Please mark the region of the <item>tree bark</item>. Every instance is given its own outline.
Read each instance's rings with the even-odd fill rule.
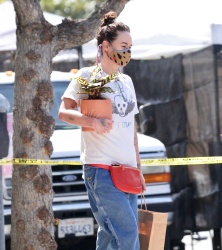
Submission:
[[[107,0],[99,9],[95,10],[87,20],[77,21],[72,21],[65,19],[60,25],[54,26],[47,22],[40,7],[39,1],[35,0],[13,0],[14,7],[16,12],[17,34],[17,50],[15,64],[14,110],[13,112],[14,120],[14,127],[13,144],[14,158],[49,159],[53,149],[50,139],[54,129],[54,121],[50,114],[51,106],[53,102],[53,90],[50,80],[50,76],[52,68],[52,58],[62,49],[76,47],[92,39],[95,35],[99,25],[101,17],[109,10],[115,10],[118,14],[129,0]],[[12,213],[11,250],[53,250],[58,248],[54,239],[53,213],[52,206],[53,197],[51,166],[39,166],[15,165],[13,169],[12,184]]]

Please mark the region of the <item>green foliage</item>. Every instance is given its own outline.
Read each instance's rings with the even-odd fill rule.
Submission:
[[[91,76],[89,81],[81,76],[75,77],[73,79],[77,80],[78,85],[79,83],[80,90],[79,94],[88,94],[88,99],[102,99],[101,94],[102,93],[106,93],[106,92],[110,93],[114,93],[112,89],[109,87],[104,87],[104,85],[118,77],[118,73],[112,73],[112,74],[101,77],[100,72],[101,74],[102,70],[101,66],[98,66],[92,71]]]
[[[104,0],[90,0],[92,1],[86,0],[41,0],[40,3],[43,10],[49,12],[60,15],[65,17],[69,17],[73,19],[82,19],[84,18],[92,12],[97,6],[101,4]]]

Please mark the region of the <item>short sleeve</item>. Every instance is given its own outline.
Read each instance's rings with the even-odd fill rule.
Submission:
[[[76,79],[73,79],[79,76],[83,77],[88,80],[89,80],[91,71],[91,67],[86,67],[88,68],[83,68],[78,71],[74,76],[72,80],[61,98],[63,101],[65,97],[66,98],[69,98],[73,100],[77,103],[77,107],[79,107],[80,99],[87,99],[88,97],[88,95],[86,94],[82,94],[78,93],[80,92],[79,84],[78,84]]]

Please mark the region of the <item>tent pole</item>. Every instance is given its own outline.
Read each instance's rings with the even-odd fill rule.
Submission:
[[[0,107],[0,136],[1,140],[0,153],[0,159],[7,157],[8,153],[9,143],[9,137],[7,129],[7,114],[6,112],[1,112],[1,108],[5,108],[3,109],[7,110],[6,106],[3,107],[3,103]],[[4,224],[5,224],[4,217],[4,213],[3,194],[3,180],[2,171],[2,167],[0,164],[0,247],[1,250],[5,250],[5,243]],[[0,95],[1,102],[3,95]]]
[[[4,217],[4,212],[3,197],[3,193],[2,186],[3,188],[2,173],[2,166],[0,166],[0,188],[1,186],[0,191],[0,240],[1,250],[5,250],[5,242],[4,225],[5,224]]]
[[[215,96],[215,104],[216,122],[216,138],[217,146],[215,152],[217,156],[221,155],[220,142],[220,115],[219,98],[219,88],[218,71],[218,65],[217,58],[218,60],[217,53],[217,48],[216,50],[215,45],[213,45],[213,49],[214,67],[214,78]]]
[[[0,142],[1,140],[0,149],[0,159],[1,159],[8,156],[9,150],[9,136],[7,128],[7,111],[9,111],[9,106],[10,108],[9,102],[4,96],[0,94]],[[4,227],[5,223],[4,218],[4,212],[3,193],[3,181],[2,170],[2,166],[0,166],[0,248],[1,250],[5,250],[5,238]]]
[[[219,89],[218,70],[218,50],[217,45],[213,45],[213,49],[214,71],[214,79],[215,99],[215,103],[216,123],[216,144],[214,148],[214,155],[216,156],[220,156],[221,154],[221,150],[220,131],[220,115],[219,96]],[[221,228],[219,228],[212,230],[214,231],[214,235],[212,240],[213,246],[213,250],[221,250]],[[220,186],[221,185],[219,179],[218,182],[220,192],[221,194],[222,190]],[[221,201],[219,201],[219,211],[221,211],[221,205]],[[220,212],[219,216],[220,216],[219,220],[221,221],[221,212]],[[220,193],[219,196],[221,196]]]
[[[81,69],[84,65],[83,61],[83,57],[82,46],[80,46],[77,48],[78,56],[78,68]]]

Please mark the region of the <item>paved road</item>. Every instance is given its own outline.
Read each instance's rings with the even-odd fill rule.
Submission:
[[[192,241],[191,236],[185,236],[182,241],[185,243],[185,250],[212,250],[212,243],[211,239],[213,232],[208,231],[206,232],[202,232],[198,235],[202,237],[202,240],[195,240],[199,237],[196,235],[195,235],[193,240]],[[85,237],[79,244],[76,241],[74,242],[78,244],[73,244],[70,241],[70,246],[72,246],[73,247],[68,247],[62,246],[57,249],[60,250],[71,250],[75,249],[82,250],[94,250],[95,248],[95,237],[94,239],[91,237]],[[68,243],[67,240],[64,242]]]
[[[79,237],[79,240],[75,239],[69,239],[71,240],[66,239],[62,240],[59,245],[57,250],[95,250],[95,238],[91,237],[84,237],[86,238]],[[191,236],[185,236],[182,241],[185,243],[185,250],[213,250],[212,245],[211,236],[212,238],[213,232],[211,231],[205,231],[207,232],[202,232],[199,234],[203,239],[201,241],[193,239],[193,241],[192,242]],[[194,238],[198,238],[195,234]],[[5,248],[8,250],[11,248]]]
[[[213,234],[213,232],[211,231],[205,231],[207,232],[203,232],[199,233],[199,236],[203,239],[201,240],[197,240],[198,236],[196,235],[195,235],[193,240],[192,241],[191,236],[185,236],[182,241],[185,243],[185,250],[213,250],[212,247],[212,243],[211,238]],[[72,249],[81,250],[95,250],[95,238],[91,237],[86,237],[84,238],[78,239],[80,240],[79,242],[76,240],[72,241],[71,239],[69,240],[64,240],[58,248],[58,250],[74,250]]]
[[[213,232],[211,231],[207,231],[205,232],[201,232],[199,235],[204,238],[207,238],[202,240],[200,240],[202,241],[193,239],[193,242],[190,236],[185,236],[182,241],[186,244],[185,250],[212,250],[212,242],[211,238],[213,234]],[[193,237],[198,238],[196,235]]]

